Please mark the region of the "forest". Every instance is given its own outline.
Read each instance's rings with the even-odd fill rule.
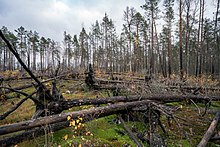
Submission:
[[[122,30],[118,31],[114,21],[106,12],[100,20],[95,20],[87,31],[83,26],[79,34],[72,34],[66,31],[63,32],[63,40],[59,42],[41,35],[36,30],[28,30],[23,26],[11,31],[6,26],[2,26],[0,32],[0,146],[75,146],[79,147],[86,146],[186,146],[217,146],[220,142],[219,128],[220,110],[220,78],[220,42],[219,7],[220,0],[212,1],[216,12],[211,16],[205,12],[209,9],[208,0],[145,0],[141,6],[144,13],[139,12],[133,7],[126,7],[123,11],[123,19]]]

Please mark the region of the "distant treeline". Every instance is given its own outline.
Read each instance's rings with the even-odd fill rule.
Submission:
[[[88,33],[83,27],[79,35],[71,35],[64,31],[64,37],[62,42],[56,42],[52,39],[41,36],[35,31],[28,31],[22,26],[11,33],[4,25],[1,29],[5,35],[20,55],[23,60],[31,70],[42,70],[54,68],[60,63],[62,68],[66,68],[84,70],[91,62],[95,70],[100,70],[108,72],[135,72],[151,74],[160,74],[165,77],[169,77],[173,74],[188,75],[193,75],[198,76],[203,74],[208,75],[219,75],[220,71],[220,49],[219,32],[220,28],[219,23],[218,7],[216,7],[216,13],[214,18],[206,18],[205,0],[179,0],[181,1],[167,0],[163,0],[163,8],[159,8],[159,0],[146,0],[142,7],[145,13],[142,14],[133,8],[127,7],[124,11],[124,16],[122,16],[124,20],[123,28],[119,34],[113,21],[106,13],[101,21],[96,20]],[[0,71],[11,70],[21,70],[21,67],[7,48],[2,39],[0,39]],[[159,19],[163,20],[162,31],[158,32],[159,25],[157,23]],[[174,9],[174,4],[179,7]],[[219,5],[219,1],[215,5]]]

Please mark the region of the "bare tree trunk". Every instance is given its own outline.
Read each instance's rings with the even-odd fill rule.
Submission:
[[[169,31],[168,44],[168,77],[171,78],[172,71],[171,68],[171,56],[172,58],[171,52],[172,54],[171,49],[171,31],[170,29]],[[171,29],[171,25],[170,28]]]
[[[179,20],[180,18],[179,23],[179,34],[180,32],[179,41],[179,56],[180,70],[180,77],[182,81],[184,75],[183,62],[183,58],[182,43],[182,0],[180,0],[179,7]]]
[[[190,30],[189,26],[190,28],[189,24],[189,20],[190,14],[189,16],[191,4],[190,0],[186,0],[185,2],[186,2],[187,11],[186,14],[187,12],[186,17],[186,25],[185,40],[185,61],[186,65],[185,69],[186,75],[188,75],[189,65],[189,41],[190,33],[189,28]]]
[[[218,0],[217,5],[216,13],[215,20],[215,35],[214,33],[216,41],[217,43],[216,42],[217,48],[217,57],[216,55],[217,59],[217,63],[218,61],[217,65],[218,65],[217,69],[220,69],[220,63],[219,65],[220,61],[220,52],[219,39],[219,35],[217,27],[218,21],[219,8],[220,4],[220,0]],[[220,70],[218,70],[218,75],[220,75]],[[213,72],[214,74],[214,69]]]
[[[157,32],[155,21],[154,20],[155,34],[157,42],[157,48],[156,46],[159,58],[159,63],[161,70],[162,73],[164,77],[167,77],[167,74],[165,68],[166,68],[165,65],[166,67],[166,62],[162,62],[162,59],[161,54],[159,48],[159,41],[158,37]]]
[[[151,78],[152,76],[152,75],[155,71],[155,64],[154,66],[155,62],[154,59],[155,61],[154,52],[154,13],[152,9],[151,14],[151,47],[150,62],[150,72],[149,70]]]

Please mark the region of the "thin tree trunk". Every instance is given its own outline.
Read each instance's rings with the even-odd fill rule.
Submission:
[[[184,75],[183,62],[183,58],[182,43],[182,0],[180,0],[179,7],[179,20],[180,18],[179,23],[179,34],[180,32],[179,41],[179,56],[180,70],[180,77],[182,81]]]
[[[216,13],[215,20],[215,35],[214,33],[216,41],[217,43],[216,42],[217,48],[217,57],[216,55],[217,59],[218,63],[217,62],[218,68],[218,75],[220,75],[220,69],[219,71],[220,67],[220,63],[219,65],[220,61],[220,51],[219,40],[219,36],[217,27],[218,21],[218,17],[220,4],[220,0],[218,0],[217,5]]]
[[[150,56],[150,60],[149,64],[150,62],[150,67],[149,71],[150,73],[150,77],[152,77],[152,76],[155,71],[155,63],[154,59],[155,61],[154,57],[155,59],[154,54],[154,12],[155,11],[151,10],[151,45]],[[154,4],[150,4],[152,5]],[[154,6],[150,6],[152,7]]]

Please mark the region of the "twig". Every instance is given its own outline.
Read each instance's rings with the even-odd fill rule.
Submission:
[[[198,110],[200,116],[201,112],[199,108],[195,102],[191,99],[190,100],[196,107]]]

